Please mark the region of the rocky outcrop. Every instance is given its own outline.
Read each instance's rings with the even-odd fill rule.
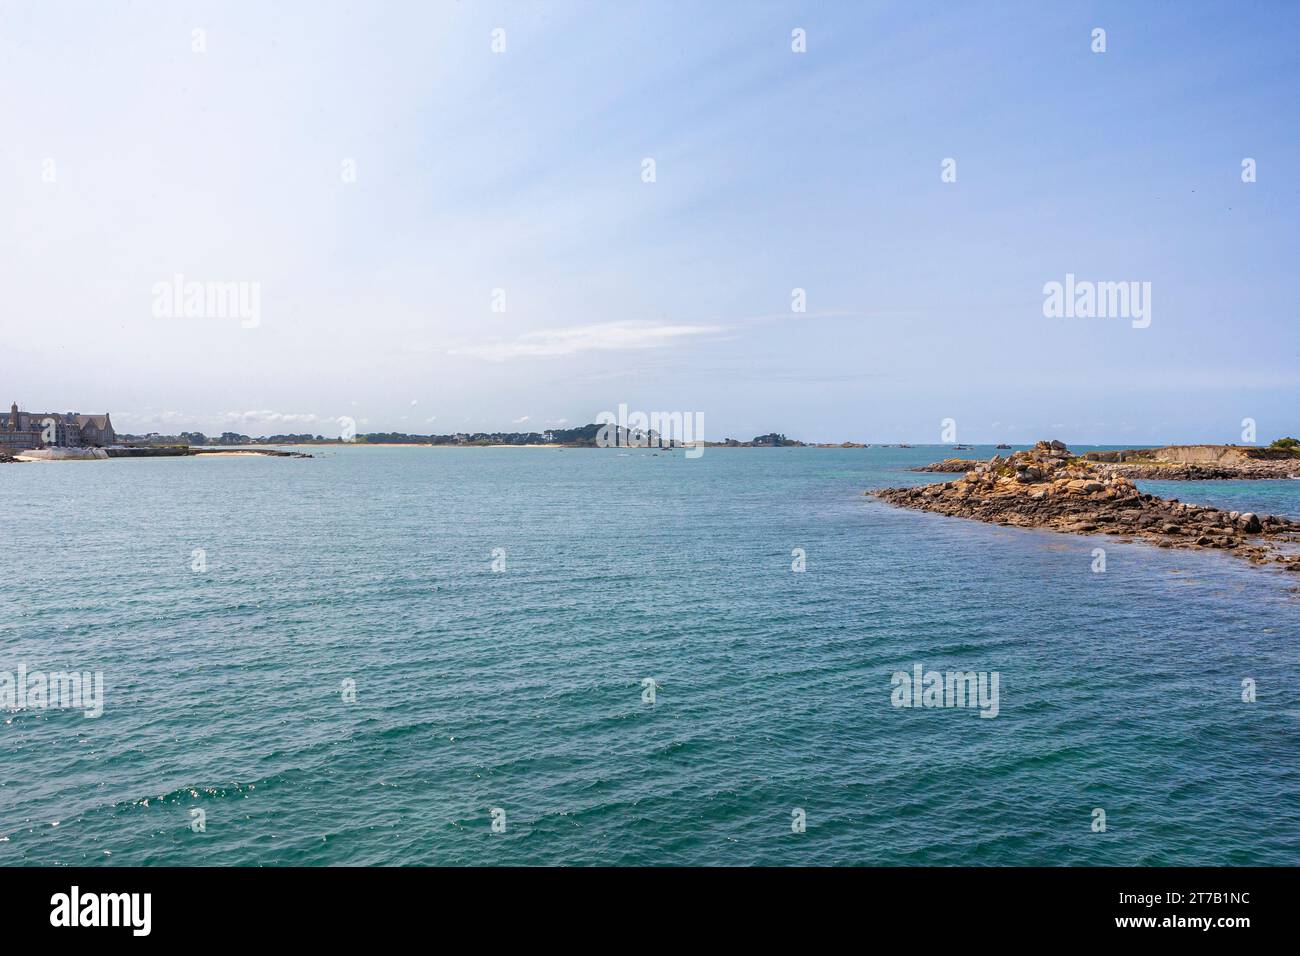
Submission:
[[[1131,478],[1162,480],[1252,480],[1300,477],[1300,455],[1287,450],[1226,445],[1181,445],[1156,448],[1095,451],[1084,453],[1083,458],[1100,464],[1111,473]]]
[[[1154,480],[1252,480],[1285,479],[1300,476],[1300,460],[1259,460],[1244,458],[1239,460],[1211,464],[1174,462],[1137,459],[1118,463],[1099,463],[1100,469],[1108,473],[1130,478]]]
[[[956,458],[950,458],[928,465],[913,467],[911,471],[938,473],[964,473],[980,466],[985,463],[978,460]]]
[[[284,457],[306,459],[315,457],[308,453],[287,451],[275,449],[261,448],[245,448],[241,447],[224,449],[220,448],[190,448],[184,453],[191,456],[208,455],[226,456],[239,455],[258,455],[270,457]]]
[[[1223,511],[1140,493],[1129,477],[1112,472],[1108,466],[1075,458],[1061,442],[1040,442],[1032,449],[1003,457],[998,455],[970,469],[960,479],[908,488],[889,488],[868,493],[895,505],[1000,524],[1086,534],[1113,534],[1128,539],[1144,539],[1163,547],[1224,550],[1259,564],[1271,563],[1300,574],[1300,524],[1281,517]]]

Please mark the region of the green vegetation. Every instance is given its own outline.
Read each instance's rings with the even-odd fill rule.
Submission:
[[[1283,437],[1274,441],[1269,447],[1273,449],[1286,450],[1294,450],[1300,447],[1300,440],[1293,437]]]

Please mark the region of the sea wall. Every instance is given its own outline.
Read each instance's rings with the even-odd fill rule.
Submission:
[[[23,451],[16,456],[19,461],[78,461],[103,460],[110,457],[106,450],[101,448],[75,448],[53,447],[54,448],[31,449]]]
[[[230,456],[235,455],[277,457],[312,458],[310,454],[266,448],[257,449],[245,448],[196,448],[185,446],[172,445],[167,446],[118,447],[100,448],[69,448],[59,447],[25,450],[15,456],[18,461],[66,461],[99,460],[125,458],[187,457],[201,455]]]
[[[104,449],[107,453],[107,457],[112,458],[171,457],[182,457],[190,454],[190,449],[186,446],[117,447]]]

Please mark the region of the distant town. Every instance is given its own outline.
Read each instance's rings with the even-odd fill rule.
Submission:
[[[413,434],[393,432],[364,433],[348,439],[301,433],[255,436],[229,431],[213,436],[197,431],[185,431],[172,435],[152,432],[141,435],[115,432],[109,413],[88,416],[77,412],[48,412],[22,411],[14,401],[8,413],[0,414],[0,454],[52,448],[86,449],[97,448],[202,447],[325,444],[399,444],[444,446],[547,445],[566,447],[598,447],[602,425],[595,423],[569,429],[552,429],[541,432],[484,432],[441,434]],[[743,441],[732,438],[704,444],[708,447],[809,447],[805,443],[774,432]],[[616,427],[616,444],[623,447],[682,447],[681,443],[662,438],[656,433]],[[848,442],[839,445],[822,447],[866,447]]]
[[[305,433],[281,434],[255,437],[235,432],[224,432],[217,437],[194,431],[185,431],[175,435],[155,433],[118,436],[124,444],[149,445],[231,446],[321,444],[399,444],[448,446],[551,445],[563,447],[599,447],[597,437],[604,425],[594,423],[580,427],[532,432],[482,432],[443,434],[415,434],[392,432],[359,433],[349,440]],[[778,433],[770,433],[745,441],[730,438],[716,442],[705,442],[706,447],[810,447],[805,443]],[[662,446],[682,447],[682,443],[659,438],[657,434],[621,429],[619,433],[619,446]],[[828,447],[864,447],[853,442]]]
[[[73,448],[110,447],[118,442],[109,414],[97,415],[85,415],[75,412],[22,412],[15,401],[7,414],[0,414],[0,453],[52,447]]]
[[[618,427],[613,430],[614,441],[598,438],[606,425],[593,423],[573,428],[551,429],[539,432],[462,432],[446,434],[419,434],[396,432],[359,433],[349,438],[307,433],[288,433],[254,436],[229,430],[213,436],[199,431],[184,431],[174,434],[151,432],[142,435],[116,432],[109,413],[90,415],[73,412],[21,411],[15,401],[7,413],[0,412],[0,457],[8,461],[17,453],[48,449],[109,450],[109,457],[141,457],[171,449],[228,448],[258,446],[363,444],[378,445],[483,446],[541,446],[592,448],[610,444],[620,447],[686,448],[687,444],[647,431]],[[827,448],[914,447],[905,443],[808,443],[773,431],[744,441],[733,438],[701,442],[706,448]],[[1290,455],[1300,451],[1300,441],[1291,437],[1275,440],[1267,449],[1251,451],[1255,455],[1284,452]],[[921,470],[950,471],[966,470],[967,460],[953,458]],[[1120,453],[1139,458],[1148,450],[1138,449]],[[972,445],[956,444],[953,450],[971,450]],[[997,450],[1011,449],[1011,445],[999,442]],[[1208,446],[1204,448],[1234,449],[1238,446]]]

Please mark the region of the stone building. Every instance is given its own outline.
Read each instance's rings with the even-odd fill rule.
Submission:
[[[116,436],[109,414],[97,415],[83,415],[79,413],[44,413],[20,411],[15,401],[7,413],[0,414],[0,451],[8,451],[46,447],[101,447],[116,444]]]

